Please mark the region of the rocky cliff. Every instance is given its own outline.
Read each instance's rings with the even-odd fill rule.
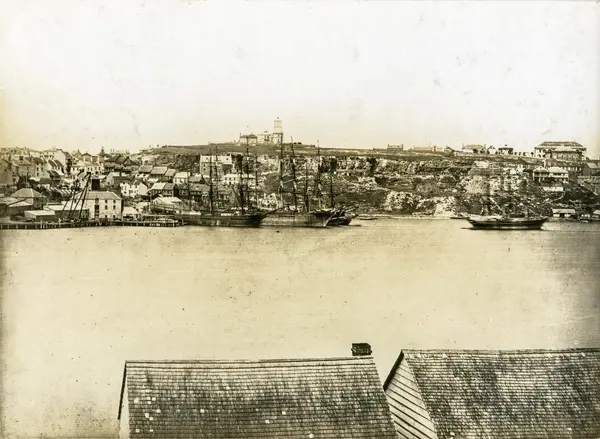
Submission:
[[[531,211],[548,214],[552,207],[574,207],[584,210],[588,210],[600,207],[600,198],[589,190],[577,184],[574,178],[564,183],[545,183],[561,187],[555,191],[544,190],[544,185],[533,181],[532,170],[539,165],[534,159],[520,160],[514,158],[465,156],[451,157],[440,155],[392,157],[362,156],[321,156],[322,184],[327,201],[331,184],[337,205],[356,206],[360,212],[383,212],[402,215],[418,215],[451,216],[461,213],[478,214],[487,206],[493,212],[506,208],[518,210],[527,208]],[[259,156],[260,189],[266,194],[277,192],[279,184],[277,153]],[[159,159],[160,163],[182,170],[197,170],[198,154],[182,153],[175,154],[163,153]],[[296,156],[296,165],[301,179],[306,169],[310,169],[312,176],[317,168],[317,156],[304,154]],[[315,182],[310,176],[309,185]]]

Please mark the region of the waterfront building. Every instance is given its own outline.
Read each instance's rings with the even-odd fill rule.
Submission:
[[[586,349],[500,351],[439,350],[403,350],[383,384],[399,438],[502,438],[506,439],[539,438],[567,439],[600,437],[600,348]]]
[[[354,349],[352,357],[336,358],[269,360],[247,360],[131,361],[125,363],[118,414],[121,438],[198,437],[225,438],[364,438],[397,439],[396,433],[374,361],[369,350]]]
[[[184,202],[180,198],[171,196],[159,196],[154,199],[151,203],[153,207],[163,211],[174,212],[183,209],[185,206]]]
[[[73,219],[88,219],[89,212],[82,203],[78,203],[75,201],[72,200],[68,201],[64,201],[58,204],[49,204],[43,208],[47,210],[53,211],[56,219],[64,220]]]
[[[24,201],[32,205],[34,209],[38,209],[42,207],[44,202],[44,198],[42,194],[35,190],[31,188],[21,188],[12,194],[11,197],[20,201]]]
[[[577,214],[576,215],[576,210],[572,208],[553,208],[552,211],[552,217],[555,218],[566,219],[575,218]]]
[[[88,191],[83,202],[83,209],[88,211],[88,217],[91,219],[116,219],[121,217],[122,209],[122,200],[116,193],[109,191]]]
[[[2,197],[0,200],[0,217],[3,217],[15,215],[23,215],[25,211],[34,209],[32,203],[11,197]]]
[[[43,222],[54,221],[56,218],[54,210],[44,209],[38,210],[28,210],[24,212],[24,217],[26,221],[39,222]]]
[[[123,208],[123,210],[122,215],[124,219],[137,219],[140,217],[140,213],[133,207],[129,206],[127,206]]]

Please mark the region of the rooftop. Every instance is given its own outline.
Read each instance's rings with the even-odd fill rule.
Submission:
[[[11,196],[14,198],[20,199],[24,199],[43,198],[42,194],[31,188],[22,188],[14,192]]]
[[[265,438],[322,438],[326,437],[347,438],[397,438],[372,357],[351,357],[326,359],[239,361],[184,361],[126,362],[119,416],[124,406],[123,397],[127,397],[130,433],[131,438],[162,437]]]
[[[569,173],[566,170],[559,167],[549,167],[548,170],[551,173]]]
[[[86,200],[90,200],[98,198],[98,199],[107,200],[119,200],[121,199],[118,195],[113,192],[109,191],[88,191],[86,195]]]
[[[544,141],[539,145],[535,148],[544,148],[553,149],[561,147],[562,148],[567,147],[579,149],[586,149],[580,143],[572,141]]]
[[[151,174],[154,175],[164,175],[167,171],[168,168],[165,166],[156,166],[151,170]]]
[[[384,386],[393,407],[401,397],[421,402],[428,419],[424,421],[438,438],[554,438],[596,438],[600,436],[600,348],[584,349],[499,351],[434,350],[430,351],[408,350],[402,351]],[[400,416],[394,416],[398,428],[411,429],[401,421],[412,416],[403,414],[401,408]],[[415,386],[403,391],[404,382]]]
[[[139,168],[138,172],[141,173],[149,173],[152,171],[153,167],[153,165],[141,165]]]

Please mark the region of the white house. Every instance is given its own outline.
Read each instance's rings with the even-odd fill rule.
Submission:
[[[187,184],[190,176],[190,172],[177,172],[173,177],[173,183],[179,185],[183,184]]]
[[[139,193],[137,185],[136,186],[134,182],[121,182],[119,185],[121,193],[121,195],[125,198],[134,198],[139,195]]]

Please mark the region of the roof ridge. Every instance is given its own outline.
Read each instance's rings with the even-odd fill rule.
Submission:
[[[523,353],[534,354],[561,353],[575,353],[596,352],[600,352],[600,347],[590,347],[586,348],[572,348],[550,349],[514,349],[506,350],[498,349],[494,350],[478,349],[403,349],[402,351],[408,354],[414,353],[429,354],[441,353],[450,354],[454,353],[469,354],[487,354],[491,355],[504,354],[525,354]]]
[[[233,359],[229,360],[225,359],[195,359],[173,360],[126,360],[124,364],[152,364],[156,365],[165,364],[249,364],[282,363],[324,362],[354,361],[369,360],[373,360],[373,356],[351,356],[347,357],[308,358],[282,359]]]

